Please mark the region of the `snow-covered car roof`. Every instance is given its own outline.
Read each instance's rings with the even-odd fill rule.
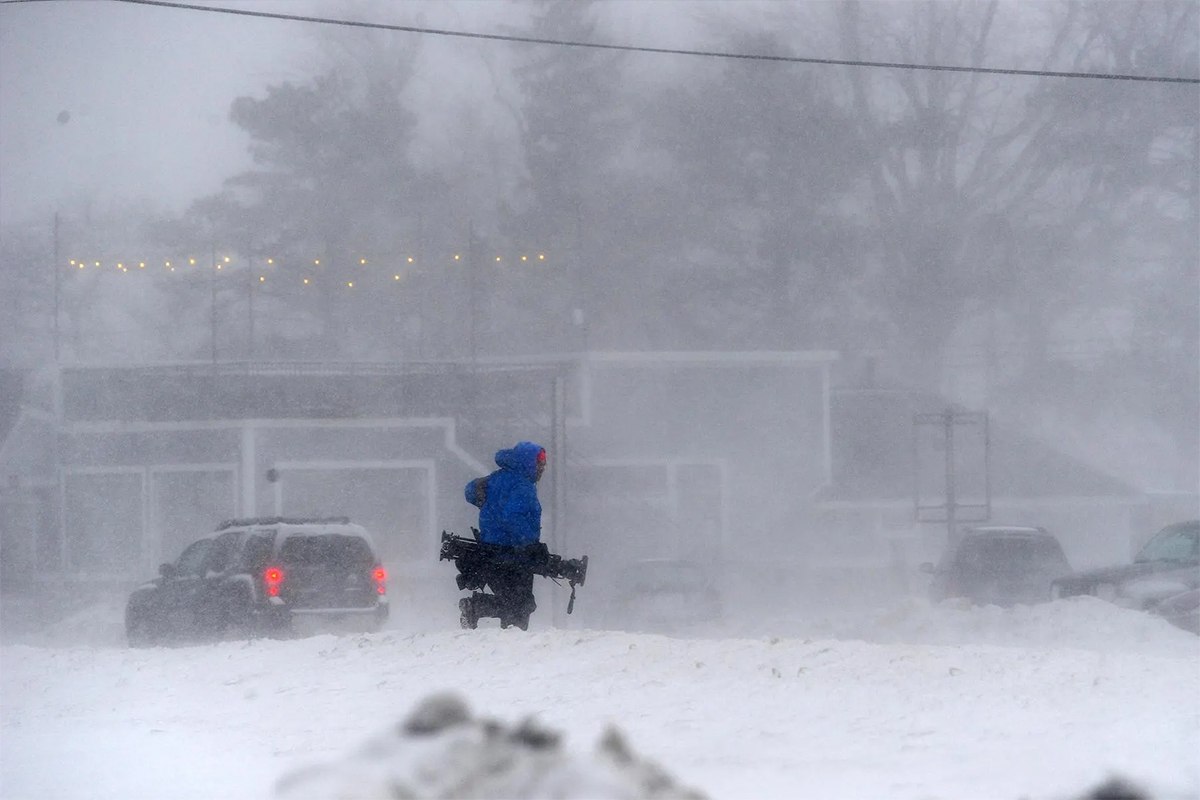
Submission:
[[[300,518],[296,517],[259,517],[255,518],[233,519],[223,522],[217,529],[217,533],[238,528],[255,527],[276,527],[283,536],[325,534],[333,533],[361,537],[374,547],[373,539],[368,531],[361,525],[350,522],[347,517]]]
[[[975,526],[966,530],[967,535],[989,534],[1033,536],[1050,536],[1049,532],[1042,528],[1037,527],[1015,526]]]

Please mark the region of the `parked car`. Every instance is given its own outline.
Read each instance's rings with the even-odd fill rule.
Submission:
[[[1062,577],[1055,581],[1054,590],[1057,597],[1092,595],[1127,607],[1156,612],[1166,600],[1200,588],[1200,521],[1193,520],[1168,525],[1156,533],[1136,554],[1132,563],[1080,572]],[[1163,609],[1164,615],[1173,613],[1172,606]],[[1180,605],[1186,605],[1186,598],[1175,601]]]
[[[1196,634],[1200,635],[1200,588],[1189,590],[1165,599],[1155,606],[1154,613],[1162,617],[1173,625]]]
[[[698,624],[714,621],[721,616],[721,601],[710,572],[696,562],[674,559],[649,559],[632,562],[614,581],[616,600],[612,607],[611,623],[618,627],[657,632],[677,632]]]
[[[278,635],[292,632],[299,621],[315,631],[329,628],[375,630],[387,619],[386,573],[368,531],[344,518],[306,519],[273,517],[227,521],[212,534],[189,544],[175,562],[160,565],[158,578],[135,588],[128,600],[125,619],[128,642],[137,647],[170,640],[211,639],[237,635]]]
[[[937,565],[926,563],[920,566],[921,571],[931,574],[930,597],[935,603],[950,598],[965,598],[973,603],[1006,606],[1047,602],[1052,598],[1051,587],[1054,579],[1070,572],[1071,568],[1060,544],[1054,536],[1041,527],[977,526],[965,530],[956,541],[948,546]]]

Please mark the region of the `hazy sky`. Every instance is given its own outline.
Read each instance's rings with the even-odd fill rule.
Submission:
[[[141,197],[164,209],[179,210],[192,198],[218,189],[222,180],[247,165],[244,136],[227,121],[230,102],[239,95],[260,94],[267,85],[287,79],[301,81],[322,65],[314,39],[326,26],[123,4],[106,0],[66,1],[0,6],[0,222],[34,220],[86,200],[101,208]],[[436,3],[414,0],[393,3],[341,2],[334,0],[261,0],[208,5],[478,31],[498,31],[501,24],[524,28],[529,8],[506,0]],[[605,3],[612,40],[660,46],[693,46],[701,39],[696,12],[712,13],[736,7],[726,3],[671,2],[635,3],[622,0]],[[420,36],[426,66],[413,90],[444,93],[449,82],[463,83],[463,65],[482,67],[481,57],[502,57],[509,45]],[[648,57],[647,70],[670,68],[661,57]],[[737,3],[738,13],[755,13],[761,2]]]
[[[296,64],[289,64],[289,32],[278,24],[99,1],[48,3],[2,7],[0,19],[0,217],[7,223],[51,212],[59,205],[89,197],[102,206],[106,200],[150,197],[158,204],[174,206],[199,193],[213,190],[244,157],[244,141],[226,119],[231,98],[297,72]]]
[[[222,180],[246,165],[245,138],[228,120],[229,103],[238,95],[261,94],[267,85],[289,79],[302,82],[317,66],[313,45],[318,25],[129,5],[102,0],[67,2],[4,6],[0,15],[0,216],[6,223],[52,212],[57,206],[87,197],[99,204],[111,199],[149,198],[157,205],[178,208],[195,196],[218,189]],[[226,5],[263,11],[380,20],[375,6],[334,2],[260,0]],[[381,22],[420,21],[429,3],[399,3]],[[507,2],[472,3],[473,13],[483,18],[505,11]],[[438,21],[453,22],[455,9],[446,8]]]

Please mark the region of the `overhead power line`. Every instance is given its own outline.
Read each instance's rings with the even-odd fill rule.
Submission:
[[[755,61],[841,66],[1042,77],[1187,84],[1200,84],[1200,78],[1126,74],[1014,69],[817,58],[780,55],[756,54],[612,44],[515,35],[482,33],[380,23],[207,6],[163,0],[113,0],[128,4],[251,17],[448,37],[618,51]],[[21,2],[44,2],[48,0],[0,0],[4,3]]]

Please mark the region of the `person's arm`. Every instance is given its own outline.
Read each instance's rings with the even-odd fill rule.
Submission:
[[[487,492],[488,476],[475,479],[466,484],[464,491],[465,498],[467,502],[477,507],[482,508],[486,500]]]

